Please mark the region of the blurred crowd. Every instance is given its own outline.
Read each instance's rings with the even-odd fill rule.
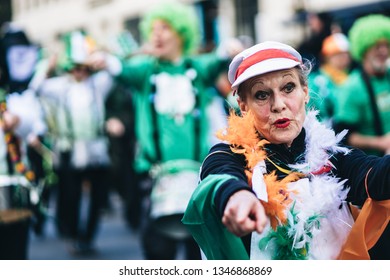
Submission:
[[[91,36],[82,30],[75,30],[63,35],[64,52],[60,54],[46,53],[44,47],[31,42],[24,31],[10,24],[3,26],[0,49],[0,259],[25,259],[29,230],[44,236],[48,205],[55,200],[55,219],[58,236],[68,242],[71,254],[87,254],[96,253],[95,243],[102,214],[111,208],[110,192],[117,192],[123,203],[123,220],[132,228],[141,232],[141,242],[145,259],[176,259],[178,244],[184,244],[186,259],[201,259],[200,252],[195,242],[180,222],[188,200],[197,183],[199,167],[210,148],[216,142],[215,133],[226,125],[228,112],[237,108],[227,77],[228,64],[236,54],[253,44],[254,40],[245,36],[230,39],[220,43],[210,52],[200,54],[200,33],[198,20],[192,8],[179,5],[159,6],[144,15],[139,28],[145,42],[137,44],[129,33],[120,34],[116,50],[101,49]],[[330,19],[311,14],[307,20],[312,28],[309,38],[297,46],[298,51],[315,65],[309,77],[310,107],[318,111],[318,118],[338,131],[349,130],[345,143],[364,149],[368,154],[390,154],[390,18],[382,15],[370,15],[357,19],[346,35]],[[84,222],[80,213],[83,193],[89,196],[88,214]],[[389,248],[390,236],[389,231],[383,244]]]

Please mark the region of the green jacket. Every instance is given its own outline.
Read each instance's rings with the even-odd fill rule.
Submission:
[[[186,225],[208,260],[248,260],[249,258],[241,239],[230,232],[226,228],[222,223],[221,218],[218,214],[214,202],[214,197],[216,192],[221,185],[228,180],[236,178],[229,175],[210,175],[202,181],[201,181],[190,200],[184,215],[182,222]]]

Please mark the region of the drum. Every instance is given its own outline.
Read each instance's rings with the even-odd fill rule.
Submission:
[[[192,194],[198,184],[199,176],[200,163],[192,160],[176,160],[167,162],[161,165],[154,167],[151,172],[153,183],[150,200],[150,217],[153,227],[159,232],[164,235],[177,240],[188,239],[191,235],[181,221],[185,210]]]
[[[7,209],[20,208],[30,208],[30,187],[29,183],[25,177],[21,175],[0,175],[0,212]]]

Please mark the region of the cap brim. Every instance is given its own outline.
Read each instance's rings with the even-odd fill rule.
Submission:
[[[234,82],[231,87],[233,90],[237,90],[239,85],[245,81],[253,77],[267,73],[275,71],[289,69],[294,67],[300,64],[300,62],[285,58],[275,58],[262,61],[253,65],[244,71]]]

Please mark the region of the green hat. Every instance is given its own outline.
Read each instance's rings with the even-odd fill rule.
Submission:
[[[198,46],[200,37],[199,23],[196,16],[194,9],[190,6],[178,3],[171,3],[167,2],[159,5],[155,7],[147,13],[145,15],[142,20],[140,24],[140,30],[142,35],[144,39],[148,40],[151,33],[152,25],[154,21],[158,19],[166,21],[179,35],[183,41],[183,50],[184,54],[188,54],[196,50]]]
[[[73,31],[68,33],[63,36],[64,48],[64,53],[60,59],[60,66],[66,71],[71,70],[75,65],[80,64],[84,64],[89,56],[96,48],[96,44],[92,38],[81,31]]]
[[[370,15],[362,17],[355,21],[349,32],[350,47],[350,51],[352,56],[356,61],[360,62],[363,58],[367,50],[378,42],[378,41],[383,39],[388,41],[390,45],[390,18],[386,16],[379,14],[374,15]]]

